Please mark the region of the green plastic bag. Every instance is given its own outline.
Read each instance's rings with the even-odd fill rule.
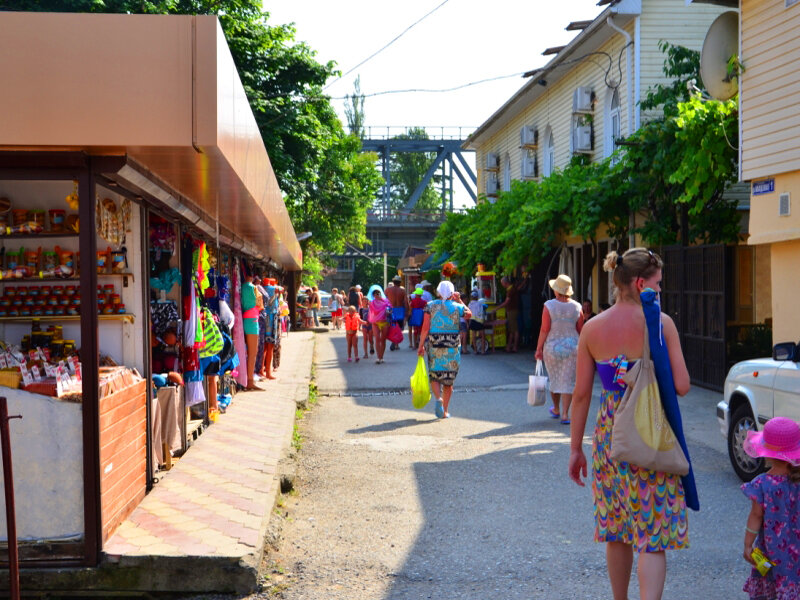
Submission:
[[[410,384],[412,392],[412,401],[414,408],[421,409],[426,406],[430,399],[430,387],[425,358],[421,356],[418,359],[416,368],[410,379]]]

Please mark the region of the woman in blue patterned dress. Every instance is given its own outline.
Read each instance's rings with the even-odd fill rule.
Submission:
[[[608,253],[604,263],[605,270],[612,272],[615,289],[615,304],[587,322],[582,329],[578,345],[576,382],[572,402],[571,449],[568,471],[571,479],[583,487],[588,465],[583,452],[583,441],[595,374],[599,374],[603,389],[595,427],[592,449],[592,486],[595,520],[595,541],[606,543],[606,561],[614,600],[627,600],[634,550],[639,553],[638,572],[641,599],[661,599],[666,575],[666,550],[688,548],[688,526],[685,497],[681,478],[677,475],[645,469],[636,465],[611,459],[611,435],[615,413],[624,392],[620,379],[629,365],[642,355],[646,323],[639,294],[648,287],[659,293],[662,274],[662,260],[647,248],[631,248],[620,257],[616,252]],[[676,326],[670,317],[662,313],[661,320],[676,392],[682,396],[690,390],[690,379],[683,356]]]
[[[471,318],[471,311],[461,300],[459,294],[454,292],[454,286],[450,281],[444,280],[437,286],[437,292],[442,299],[429,302],[424,309],[424,318],[418,351],[418,356],[423,356],[426,350],[428,354],[427,362],[431,387],[436,398],[436,406],[435,410],[437,418],[446,418],[450,416],[448,410],[454,381],[458,373],[460,362],[460,321],[462,317],[467,319]]]

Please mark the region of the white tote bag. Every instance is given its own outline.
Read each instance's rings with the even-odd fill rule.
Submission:
[[[527,403],[531,406],[543,406],[546,402],[549,385],[548,377],[544,375],[544,366],[542,360],[537,360],[536,368],[534,375],[529,376],[529,386],[527,398]]]

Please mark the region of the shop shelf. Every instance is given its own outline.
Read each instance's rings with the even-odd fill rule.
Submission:
[[[27,233],[4,234],[0,235],[0,240],[5,239],[29,239],[52,238],[60,238],[79,237],[79,233],[69,232],[43,232],[39,233]]]
[[[74,281],[80,281],[80,275],[74,275],[76,276],[66,277],[40,278],[36,277],[30,278],[14,278],[0,279],[0,284],[26,284],[39,282],[44,283]],[[107,277],[115,277],[122,278],[127,277],[134,278],[134,274],[129,272],[125,272],[123,273],[106,273],[97,275],[98,278]]]
[[[0,317],[0,324],[5,323],[19,323],[30,322],[34,319],[38,319],[42,322],[80,321],[81,315],[62,315],[60,316],[24,316]],[[125,314],[115,314],[107,315],[101,314],[97,316],[99,321],[125,321],[132,324],[136,318],[133,314],[127,313]]]

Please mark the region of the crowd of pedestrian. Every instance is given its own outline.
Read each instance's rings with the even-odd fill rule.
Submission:
[[[697,509],[696,491],[691,469],[688,476],[664,472],[613,459],[611,449],[616,413],[627,387],[625,376],[657,342],[660,355],[653,351],[652,361],[664,365],[670,380],[657,382],[667,390],[664,406],[689,392],[690,382],[675,323],[656,306],[656,343],[647,341],[653,325],[645,319],[653,303],[643,301],[648,292],[654,298],[660,291],[663,264],[659,256],[645,248],[633,248],[620,255],[613,251],[605,258],[604,269],[611,273],[615,288],[614,305],[601,304],[596,314],[591,301],[576,302],[571,279],[563,273],[548,282],[554,297],[544,303],[535,355],[546,367],[552,404],[549,415],[570,427],[571,445],[568,474],[581,487],[590,467],[582,448],[596,371],[602,385],[591,450],[591,473],[595,520],[594,540],[606,544],[607,570],[614,600],[627,599],[634,552],[639,554],[637,569],[641,599],[661,599],[667,575],[666,551],[689,547],[687,508]],[[453,388],[463,354],[487,352],[487,332],[500,323],[507,326],[506,352],[517,352],[521,343],[518,325],[522,292],[529,283],[501,278],[506,298],[490,312],[479,288],[469,291],[468,305],[448,279],[438,283],[435,300],[427,280],[406,291],[398,276],[386,290],[373,284],[366,295],[359,284],[351,287],[346,295],[333,289],[330,304],[332,318],[344,308],[344,317],[331,325],[338,329],[343,322],[347,338],[347,361],[359,361],[358,332],[362,333],[364,358],[376,353],[376,364],[383,364],[388,339],[390,352],[401,348],[403,327],[408,324],[408,343],[425,361],[438,419],[449,419]],[[744,587],[751,599],[800,599],[800,424],[777,417],[767,422],[761,433],[750,432],[744,449],[750,456],[767,458],[771,470],[741,487],[751,504],[744,535],[744,557],[754,568]],[[670,423],[680,446],[686,448],[680,422]],[[506,308],[506,319],[496,320],[496,310]],[[308,300],[313,311],[313,293]]]

